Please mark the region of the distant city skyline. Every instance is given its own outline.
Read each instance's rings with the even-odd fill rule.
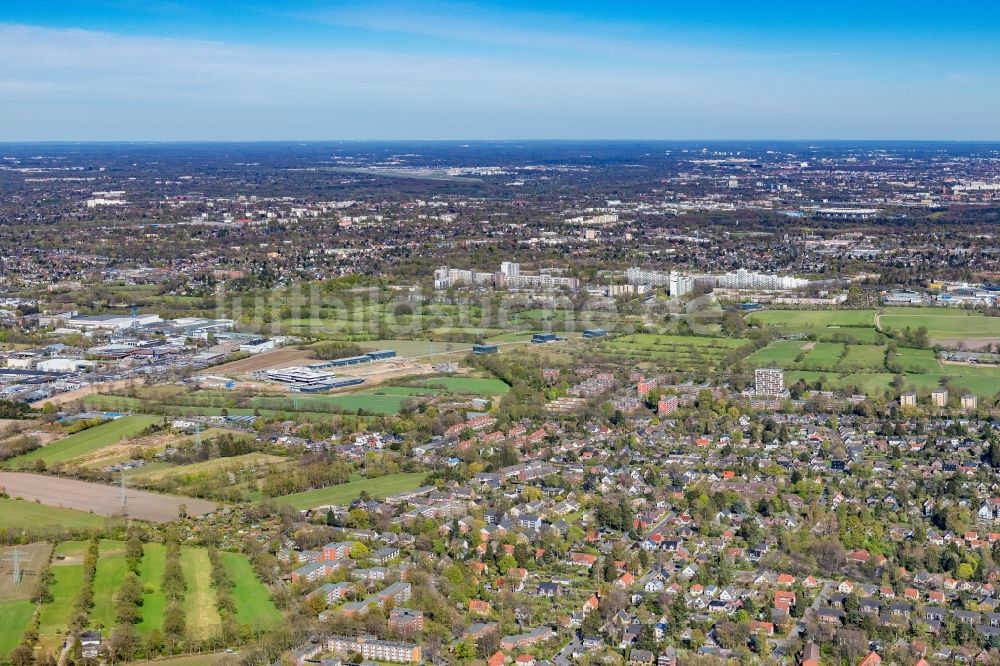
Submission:
[[[0,141],[79,140],[530,140],[534,139],[801,140],[1000,140],[1000,6],[986,4],[967,11],[924,2],[837,3],[836,8],[788,3],[704,3],[509,2],[499,3],[322,1],[266,2],[164,0],[136,3],[115,0],[34,2],[11,0],[0,8]]]

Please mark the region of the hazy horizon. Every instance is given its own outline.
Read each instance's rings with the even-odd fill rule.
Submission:
[[[138,3],[11,0],[0,9],[0,141],[39,141],[634,140],[811,140],[1000,141],[1000,85],[1000,6],[985,6],[974,12],[947,12],[927,2],[839,3],[835,9],[777,2],[754,5],[725,1],[706,6],[564,1],[492,3],[394,0],[198,2],[177,0]]]

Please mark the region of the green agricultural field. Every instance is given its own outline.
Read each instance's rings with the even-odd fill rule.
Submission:
[[[784,368],[793,367],[797,358],[806,352],[808,343],[800,340],[779,340],[772,343],[750,355],[746,360],[748,364],[757,367],[775,367]]]
[[[457,353],[464,353],[471,350],[471,344],[454,342],[435,342],[420,340],[407,340],[387,339],[362,342],[358,344],[367,351],[374,351],[387,349],[396,351],[398,357],[409,358],[434,354]],[[477,329],[489,334],[493,329]]]
[[[875,310],[764,310],[747,315],[747,321],[752,324],[763,325],[776,330],[785,335],[796,334],[814,336],[817,340],[866,343],[874,344],[883,342],[887,339],[875,327]]]
[[[116,605],[115,598],[128,570],[128,566],[126,561],[124,543],[119,541],[101,540],[94,582],[94,604],[90,614],[90,624],[95,627],[110,630],[116,623]]]
[[[378,386],[378,387],[350,393],[327,395],[313,395],[270,397],[255,397],[249,401],[253,407],[274,410],[286,410],[293,411],[314,409],[333,408],[347,412],[355,412],[359,409],[368,413],[389,415],[398,413],[405,401],[424,395],[432,395],[438,392],[429,388]]]
[[[605,353],[618,358],[623,357],[635,362],[650,362],[677,370],[709,370],[719,365],[723,359],[735,351],[746,347],[749,352],[749,344],[748,340],[707,336],[689,336],[643,333],[617,337],[602,343],[601,347]]]
[[[87,548],[87,542],[62,542],[56,547],[51,569],[55,580],[50,589],[54,601],[42,605],[39,610],[39,645],[42,651],[54,652],[58,650],[72,618],[75,601],[83,580],[83,567],[82,560]]]
[[[25,500],[11,499],[0,499],[0,529],[6,528],[25,529],[56,526],[71,529],[77,529],[98,528],[103,526],[106,520],[103,516],[72,509],[45,505]]]
[[[421,383],[430,387],[441,388],[448,392],[461,394],[476,395],[487,397],[506,394],[510,390],[510,386],[502,380],[494,378],[454,377],[440,377],[426,380]]]
[[[953,366],[949,365],[942,370],[912,374],[903,374],[904,390],[929,391],[940,386],[942,377],[948,377],[952,386],[959,390],[974,393],[984,399],[993,398],[1000,390],[1000,368],[988,367]],[[800,378],[804,379],[811,388],[818,379],[822,382],[822,388],[829,390],[857,388],[869,395],[883,395],[891,386],[891,382],[896,375],[888,372],[862,372],[843,374],[823,372],[792,370],[785,373],[786,386],[789,386]]]
[[[276,502],[289,504],[298,510],[329,505],[345,505],[365,491],[371,496],[377,498],[384,498],[399,493],[414,490],[422,484],[425,474],[421,473],[399,473],[371,479],[362,478],[355,476],[347,483],[303,492],[276,498]]]
[[[751,322],[792,329],[811,329],[835,327],[874,327],[875,310],[769,310],[750,313],[747,318]]]
[[[161,421],[163,417],[146,415],[135,415],[120,418],[79,432],[18,457],[14,458],[5,464],[9,467],[28,467],[40,459],[47,465],[70,460],[77,457],[83,456],[103,447],[115,444],[124,439],[135,435],[151,425]]]
[[[236,607],[236,620],[241,625],[246,625],[255,630],[269,629],[282,620],[282,615],[275,605],[266,586],[258,579],[245,555],[238,553],[220,552],[220,560],[234,582],[232,594]]]
[[[35,606],[30,600],[0,600],[0,659],[6,659],[19,643],[24,632],[32,618]]]
[[[839,362],[845,350],[845,345],[840,343],[822,342],[816,342],[811,349],[807,351],[801,362],[801,367],[822,370],[832,370]]]
[[[180,559],[186,584],[184,607],[188,632],[198,639],[208,638],[218,633],[221,627],[221,620],[216,609],[217,599],[215,590],[211,584],[211,564],[206,550],[202,548],[182,548]]]
[[[891,361],[897,364],[907,373],[941,373],[942,366],[933,350],[929,350],[906,348],[898,348],[896,353]]]
[[[145,589],[149,591],[143,595],[142,614],[142,621],[135,627],[140,634],[146,634],[155,629],[161,629],[167,602],[166,597],[161,588],[165,567],[165,545],[158,543],[148,543],[143,546],[143,555],[139,569],[139,578]]]
[[[908,327],[912,329],[926,327],[930,339],[983,339],[1000,338],[1000,318],[986,316],[978,312],[971,312],[950,308],[905,308],[899,307],[886,309],[879,317],[879,323],[882,330],[900,331]]]
[[[837,370],[843,372],[872,371],[879,371],[884,369],[886,347],[879,345],[848,345],[847,353],[837,366]]]

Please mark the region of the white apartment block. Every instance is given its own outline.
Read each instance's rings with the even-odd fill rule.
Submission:
[[[808,280],[791,276],[784,276],[754,272],[743,269],[714,277],[715,282],[718,287],[732,289],[779,290],[790,290],[810,285]]]

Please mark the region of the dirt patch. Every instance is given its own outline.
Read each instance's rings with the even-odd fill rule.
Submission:
[[[248,373],[267,369],[282,368],[300,365],[306,360],[312,360],[312,354],[310,350],[302,350],[294,348],[283,348],[265,352],[246,358],[205,369],[205,374],[224,374],[228,375]]]
[[[130,456],[135,449],[141,449],[152,448],[159,452],[171,444],[179,442],[191,436],[168,433],[159,433],[121,443],[116,444],[101,448],[86,455],[73,459],[70,464],[86,467],[99,467],[121,458]]]
[[[52,545],[42,542],[17,546],[19,565],[21,572],[20,585],[16,584],[14,573],[14,547],[0,548],[0,599],[8,600],[23,599],[30,599],[34,592],[39,580],[39,574],[48,560]]]
[[[5,487],[10,497],[21,497],[30,501],[39,501],[44,504],[92,512],[106,516],[119,515],[121,506],[121,492],[120,487],[30,473],[0,472],[0,487]],[[133,518],[155,522],[167,522],[177,518],[179,505],[185,505],[188,515],[203,515],[216,509],[216,504],[205,500],[160,494],[128,488],[127,493],[128,515]]]
[[[813,350],[816,346],[816,342],[807,342],[801,346],[801,351],[805,352]]]
[[[957,349],[961,348],[970,351],[982,351],[987,349],[991,345],[995,345],[1000,344],[1000,338],[981,338],[977,339],[963,338],[936,338],[930,340],[931,345],[939,346],[948,349]]]

